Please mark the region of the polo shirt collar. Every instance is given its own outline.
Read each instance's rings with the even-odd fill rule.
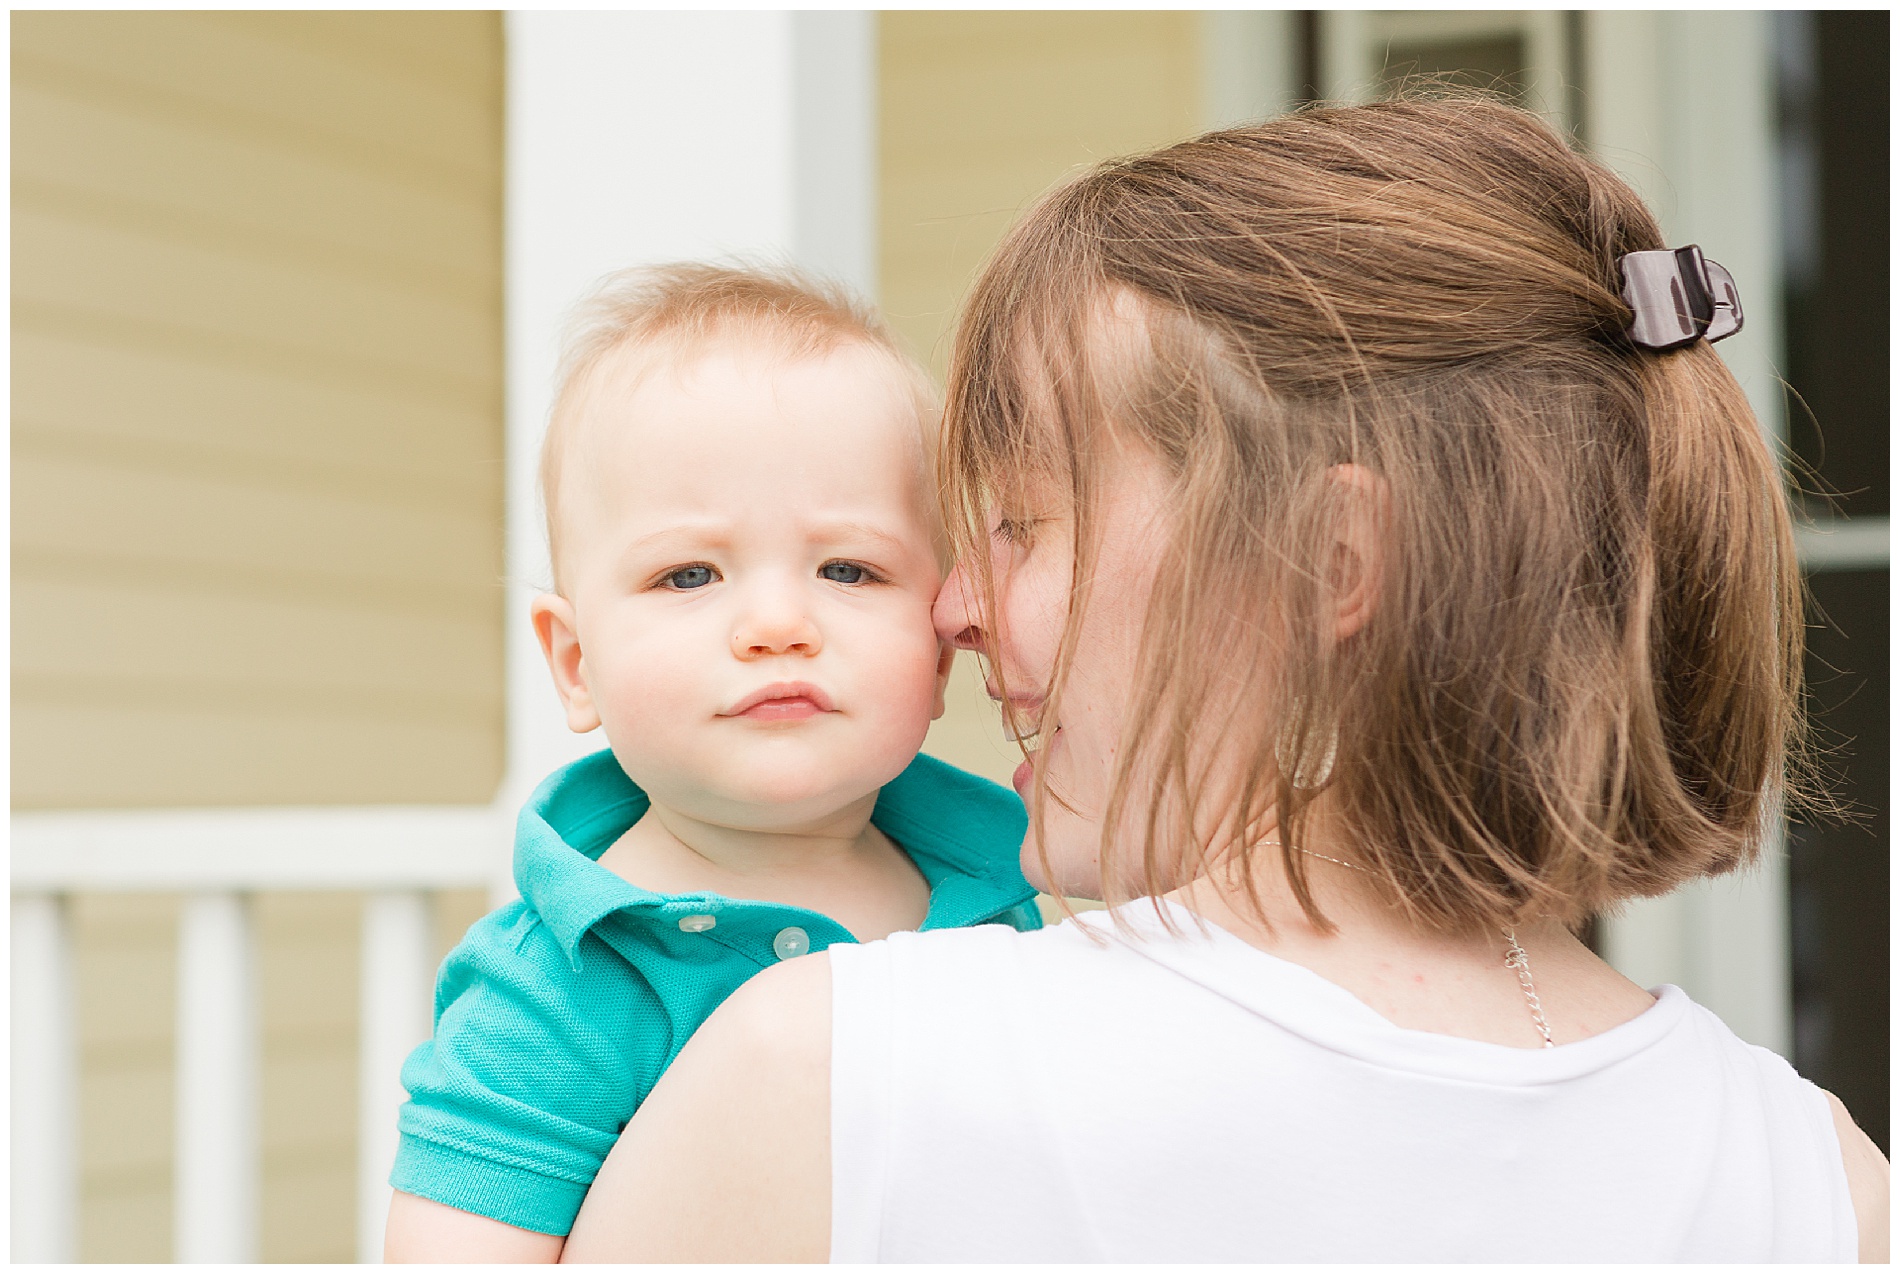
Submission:
[[[577,963],[581,938],[605,917],[621,911],[651,912],[659,919],[705,911],[733,900],[708,892],[661,894],[646,890],[599,866],[597,858],[645,813],[651,801],[621,768],[610,750],[604,749],[559,769],[538,786],[518,817],[514,861],[515,883],[522,897],[548,927],[571,962]],[[1030,900],[1034,893],[1021,876],[1017,860],[1027,821],[1014,795],[922,753],[881,791],[871,821],[910,855],[932,890],[925,928],[943,928],[971,924]]]

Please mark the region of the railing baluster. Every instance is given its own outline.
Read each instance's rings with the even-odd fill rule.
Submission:
[[[174,1220],[175,1259],[181,1262],[246,1262],[256,1260],[261,1164],[258,1115],[260,1038],[256,1004],[253,943],[247,898],[232,891],[187,895],[180,915],[175,1125]]]
[[[72,958],[66,899],[56,894],[14,896],[11,906],[11,1120],[10,1257],[13,1262],[70,1262],[77,1257],[77,1059],[74,1035]]]
[[[428,890],[486,888],[507,854],[512,819],[487,806],[106,811],[33,811],[11,815],[12,951],[12,1166],[10,1255],[17,1260],[76,1259],[80,1232],[79,1070],[74,1027],[74,971],[66,904],[86,891],[167,893],[182,897],[177,957],[176,1080],[172,1110],[152,1109],[148,1118],[173,1124],[173,1251],[180,1261],[256,1260],[262,1227],[261,1040],[254,941],[247,896],[262,890],[352,890],[378,894],[366,909],[362,1055],[362,1197],[359,1245],[365,1256],[379,1256],[403,1056],[428,1030],[431,976]]]
[[[361,928],[357,1249],[359,1263],[380,1263],[391,1190],[386,1181],[397,1149],[397,1111],[405,1097],[399,1074],[404,1057],[429,1033],[432,995],[431,922],[427,895],[419,891],[386,891],[365,897]]]

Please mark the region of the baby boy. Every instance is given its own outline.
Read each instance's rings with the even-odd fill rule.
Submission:
[[[408,1059],[388,1245],[391,1259],[553,1260],[591,1181],[622,1128],[696,1027],[745,979],[776,961],[901,930],[1002,922],[1029,929],[1041,923],[1017,864],[1025,818],[1014,794],[917,753],[941,700],[954,652],[938,641],[929,616],[942,571],[933,482],[929,382],[872,317],[791,275],[679,265],[616,276],[588,306],[568,350],[542,460],[554,584],[531,613],[571,729],[602,729],[611,748],[554,773],[536,792],[519,819],[514,873],[522,898],[484,918],[446,960],[437,985],[435,1035]]]

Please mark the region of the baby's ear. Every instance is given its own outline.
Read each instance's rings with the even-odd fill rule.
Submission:
[[[567,717],[568,728],[576,733],[586,733],[600,726],[601,722],[583,671],[583,659],[572,603],[557,594],[549,593],[537,596],[531,605],[531,619]]]
[[[948,643],[940,642],[940,651],[936,677],[936,688],[932,720],[940,719],[946,711],[946,693],[947,683],[953,670],[958,649]]]

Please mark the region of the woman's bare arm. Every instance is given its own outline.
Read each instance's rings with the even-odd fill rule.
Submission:
[[[1890,1164],[1838,1099],[1830,1092],[1828,1098],[1841,1148],[1859,1231],[1859,1258],[1862,1263],[1887,1263],[1890,1259]]]
[[[563,1261],[707,1262],[823,1262],[830,1249],[830,970],[820,954],[787,962],[758,975],[735,992],[695,1034],[630,1122],[589,1191],[562,1255]]]

